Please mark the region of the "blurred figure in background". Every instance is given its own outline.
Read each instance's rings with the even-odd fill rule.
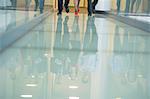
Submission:
[[[40,12],[41,13],[43,13],[45,0],[34,0],[35,2],[35,6],[34,11],[38,11],[37,10],[39,6]]]
[[[92,13],[95,13],[95,7],[98,2],[98,0],[94,0],[92,3],[92,0],[88,0],[88,16],[92,16]]]
[[[75,15],[77,15],[78,17],[79,9],[80,0],[74,0],[75,11]]]
[[[136,5],[135,13],[137,13],[141,4],[141,0],[137,0]]]
[[[147,9],[147,13],[150,14],[150,0],[148,0],[148,4],[147,2],[148,6]]]
[[[28,11],[30,6],[31,0],[25,0],[25,10]]]
[[[10,0],[11,2],[12,8],[15,9],[16,9],[17,5],[17,0]]]
[[[121,0],[117,0],[117,13],[121,12],[120,11],[120,6]]]

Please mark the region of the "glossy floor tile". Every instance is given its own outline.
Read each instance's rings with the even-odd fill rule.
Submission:
[[[119,22],[115,20],[110,18],[100,17],[88,17],[87,14],[80,14],[78,18],[71,12],[67,17],[65,13],[61,16],[57,16],[55,12],[51,12],[51,15],[44,21],[7,49],[2,53],[0,53],[0,99],[68,99],[150,99],[150,40],[150,34],[148,33],[130,26]]]
[[[11,30],[25,23],[30,21],[31,20],[37,15],[39,15],[39,14],[33,11],[24,11],[10,10],[0,10],[0,35],[1,35],[6,32]]]

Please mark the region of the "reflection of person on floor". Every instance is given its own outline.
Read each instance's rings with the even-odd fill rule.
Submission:
[[[84,36],[83,43],[83,51],[80,56],[79,62],[78,62],[80,67],[82,71],[87,72],[91,72],[95,70],[96,68],[97,57],[96,52],[97,54],[98,39],[97,33],[96,31],[96,27],[94,22],[94,18],[92,17],[88,17],[86,29]]]
[[[79,21],[79,17],[75,16],[74,19],[72,27],[72,32],[70,34],[70,42],[71,48],[69,52],[69,56],[71,61],[70,71],[69,75],[71,79],[72,80],[76,80],[78,77],[77,78],[79,70],[78,68],[79,68],[77,64],[78,59],[79,57],[81,45],[80,38],[80,34]]]
[[[60,81],[59,82],[61,81],[61,78],[64,74],[65,75],[69,74],[70,59],[68,55],[69,53],[69,38],[68,23],[69,18],[70,17],[66,16],[64,21],[62,24],[62,17],[60,16],[58,16],[57,27],[56,31],[54,44],[53,51],[54,52],[53,55],[54,53],[52,60],[51,58],[52,63],[51,61],[52,65],[51,68],[52,72],[56,74],[57,77],[55,77],[59,79],[56,79]],[[63,29],[61,28],[64,26],[64,29]],[[63,31],[63,30],[64,30],[64,34]]]
[[[98,37],[97,36],[96,27],[94,22],[95,20],[94,19],[96,18],[92,17],[93,18],[88,17],[86,30],[84,38],[84,43],[83,48],[85,52],[91,51],[95,53],[97,50]],[[90,32],[92,29],[92,33]]]

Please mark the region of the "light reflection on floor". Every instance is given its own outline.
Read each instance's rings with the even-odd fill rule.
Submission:
[[[51,14],[44,22],[40,24],[31,31],[26,35],[2,53],[0,55],[0,79],[1,77],[0,86],[0,99],[20,99],[24,98],[35,99],[150,99],[150,74],[149,70],[150,58],[150,34],[119,22],[112,19],[107,18],[89,17],[85,14],[80,14],[79,17],[75,17],[73,13],[70,13],[68,17],[63,13],[62,17],[56,15],[56,13]]]

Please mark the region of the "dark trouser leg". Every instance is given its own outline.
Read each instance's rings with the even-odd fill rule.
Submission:
[[[11,3],[12,7],[16,8],[17,6],[17,0],[11,0]]]
[[[58,0],[58,11],[60,12],[58,12],[60,15],[63,9],[63,0]]]
[[[67,13],[69,12],[69,7],[68,7],[70,0],[65,0],[64,6]]]
[[[39,4],[38,0],[35,0],[35,6],[34,11],[37,11],[37,9],[39,5]]]
[[[92,4],[94,11],[95,9],[95,7],[98,2],[98,0],[94,0]]]
[[[129,13],[130,5],[130,0],[126,0],[126,4],[125,13]]]
[[[92,14],[92,1],[90,0],[88,0],[88,15],[91,16]]]
[[[117,12],[120,12],[120,6],[121,0],[117,0]]]

